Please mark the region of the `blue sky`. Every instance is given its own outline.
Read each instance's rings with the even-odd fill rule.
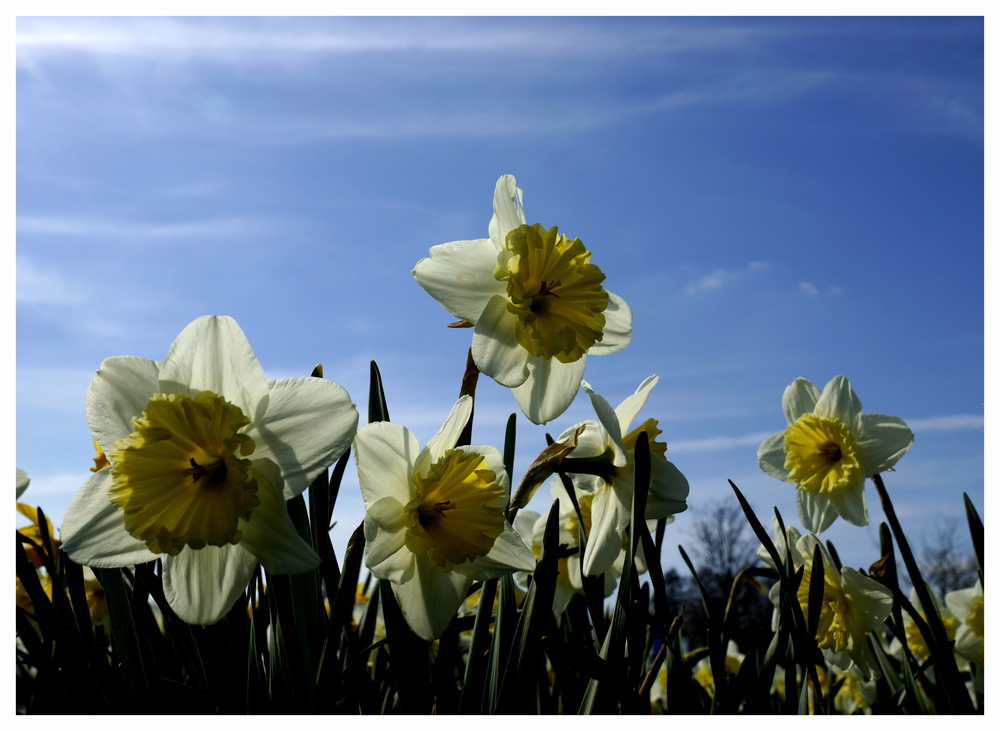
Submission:
[[[102,358],[127,354],[161,360],[180,329],[201,314],[228,314],[239,321],[270,378],[305,375],[319,362],[365,412],[369,359],[380,363],[392,419],[411,428],[422,443],[433,435],[456,398],[471,331],[446,329],[450,316],[412,280],[411,268],[435,243],[486,237],[495,180],[505,172],[517,176],[528,219],[581,238],[634,314],[633,344],[619,354],[589,359],[586,379],[615,405],[651,373],[661,377],[642,415],[659,419],[669,456],[691,481],[690,510],[670,528],[664,560],[672,565],[698,507],[731,494],[726,479],[738,483],[766,523],[775,504],[794,523],[794,489],[760,472],[755,451],[766,436],[783,428],[781,391],[799,375],[821,386],[838,373],[849,377],[866,411],[900,415],[916,433],[916,443],[886,479],[902,521],[916,544],[946,516],[963,516],[962,491],[983,507],[984,300],[983,25],[981,18],[409,18],[19,18],[17,27],[17,464],[34,478],[26,499],[60,518],[93,457],[84,410],[85,389]],[[517,406],[507,390],[483,377],[477,400],[475,442],[502,446],[504,423]],[[826,533],[848,564],[866,566],[877,558],[878,500],[869,484],[869,529],[838,523]],[[552,435],[593,414],[580,397],[565,415],[541,428],[519,416],[518,474]],[[341,547],[364,513],[353,472],[341,492],[334,543]]]

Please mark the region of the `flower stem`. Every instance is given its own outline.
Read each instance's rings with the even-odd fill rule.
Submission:
[[[456,446],[471,445],[471,440],[474,412],[474,399],[480,371],[473,359],[471,346],[468,352],[466,366],[462,379],[459,396],[468,395],[473,399],[473,409],[470,414],[469,419],[457,441]]]

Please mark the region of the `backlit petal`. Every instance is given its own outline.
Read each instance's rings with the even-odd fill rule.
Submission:
[[[622,298],[608,291],[608,307],[603,312],[605,319],[602,339],[589,348],[588,353],[592,355],[603,355],[613,353],[621,350],[631,343],[632,335],[632,311]]]
[[[430,249],[430,258],[420,259],[412,273],[417,282],[454,317],[476,324],[491,297],[495,295],[506,296],[506,284],[494,278],[494,269],[497,263],[497,250],[491,239],[456,241],[435,246]]]
[[[416,437],[406,428],[390,422],[374,422],[357,430],[353,450],[360,488],[366,509],[382,498],[392,496],[404,506],[414,497],[411,481],[411,467],[420,451]]]
[[[817,415],[838,419],[844,423],[856,435],[860,430],[861,424],[859,419],[862,409],[861,403],[852,388],[848,379],[843,376],[836,376],[826,385],[815,406],[814,411]]]
[[[99,568],[115,568],[143,563],[155,560],[160,556],[148,550],[144,542],[136,539],[126,531],[122,512],[108,500],[108,490],[111,485],[110,467],[106,467],[94,474],[77,492],[66,511],[60,530],[63,550],[78,564]]]
[[[159,391],[159,362],[133,356],[116,356],[104,360],[88,388],[86,399],[87,419],[93,438],[106,453],[116,441],[125,438],[133,431],[132,419],[140,415],[145,408],[151,396]]]
[[[391,583],[392,589],[398,604],[410,628],[420,637],[429,641],[441,636],[456,613],[473,582],[471,578],[452,571],[446,572],[433,568],[427,554],[418,554],[414,561],[415,572],[412,579],[400,584]]]
[[[504,248],[507,233],[521,225],[526,224],[522,203],[523,193],[516,185],[515,177],[511,175],[504,175],[499,178],[495,187],[493,206],[494,213],[489,225],[490,238],[496,247]]]
[[[643,407],[652,389],[658,382],[658,376],[654,375],[645,379],[639,386],[633,394],[625,398],[615,410],[621,434],[628,433],[635,418]]]
[[[587,356],[585,355],[578,360],[571,363],[562,363],[556,359],[530,358],[528,364],[529,376],[523,384],[513,389],[513,394],[523,413],[535,424],[544,424],[560,416],[570,405],[578,392],[584,371]]]
[[[284,494],[287,500],[301,493],[324,470],[337,460],[351,446],[358,423],[358,413],[347,392],[336,383],[320,378],[302,377],[274,380],[270,381],[270,401],[263,418],[250,426],[247,432],[256,444],[253,458],[269,458],[280,466],[285,485]]]
[[[189,624],[211,625],[223,618],[241,596],[252,576],[257,563],[257,558],[239,545],[229,545],[221,547],[209,546],[198,550],[185,548],[176,556],[166,556],[163,565],[163,591],[170,607],[181,619]]]
[[[828,528],[838,517],[838,513],[826,495],[819,493],[812,493],[797,489],[796,503],[798,515],[806,531],[819,535]]]
[[[784,440],[784,432],[777,432],[766,439],[758,449],[758,459],[760,468],[766,473],[781,480],[787,481],[789,476],[789,470],[784,468],[785,459]]]
[[[913,434],[905,422],[897,417],[878,414],[866,414],[861,414],[861,437],[857,440],[860,461],[864,467],[866,476],[870,476],[888,469],[894,465],[912,445],[914,440]]]
[[[239,326],[232,318],[224,316],[206,316],[197,319],[186,327],[175,340],[160,369],[160,391],[164,393],[179,393],[194,397],[198,392],[206,390],[221,396],[238,407],[256,424],[263,418],[268,407],[269,387],[264,372]]]
[[[476,325],[472,343],[472,350],[474,362],[482,372],[506,387],[513,388],[522,385],[528,377],[528,367],[529,353],[518,343],[515,332],[515,326],[518,321],[517,316],[507,311],[507,297],[496,295],[491,298]]]
[[[809,380],[802,378],[797,378],[785,389],[782,399],[782,407],[786,418],[789,424],[793,423],[803,414],[813,412],[821,395],[820,390]]]

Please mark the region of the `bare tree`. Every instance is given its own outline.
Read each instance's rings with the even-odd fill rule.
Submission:
[[[960,589],[971,587],[975,582],[978,574],[975,559],[968,545],[961,537],[959,519],[954,517],[939,518],[933,537],[929,540],[925,539],[922,552],[923,560],[920,566],[921,574],[925,581],[937,591],[942,598],[948,593]]]

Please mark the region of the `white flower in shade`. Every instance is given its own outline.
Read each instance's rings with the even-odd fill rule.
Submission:
[[[985,621],[982,583],[978,580],[974,587],[952,592],[946,595],[945,603],[955,619],[960,623],[955,633],[955,642],[954,651],[969,661],[977,664],[977,670],[981,672],[984,661],[984,627]]]
[[[584,381],[583,386],[600,421],[586,421],[575,449],[562,465],[563,471],[570,473],[576,490],[593,495],[591,504],[592,524],[584,559],[584,570],[587,575],[606,573],[622,552],[622,536],[630,521],[635,465],[634,452],[637,438],[642,431],[648,434],[651,464],[650,483],[645,512],[645,520],[658,520],[686,510],[689,487],[687,479],[665,456],[667,445],[655,439],[660,433],[656,420],[648,419],[630,431],[631,424],[645,403],[649,393],[658,380],[658,376],[651,376],[643,381],[635,392],[614,409]],[[565,431],[559,441],[566,438],[578,428],[579,424]]]
[[[301,573],[317,567],[320,557],[297,535],[284,503],[302,492],[316,476],[349,448],[359,417],[345,390],[331,381],[310,377],[267,380],[241,329],[232,318],[211,316],[196,319],[179,335],[162,363],[128,355],[104,360],[86,395],[87,415],[93,438],[110,461],[82,486],[68,508],[61,527],[64,549],[75,562],[91,567],[116,568],[163,558],[163,589],[171,608],[188,624],[212,624],[223,617],[244,590],[258,562],[271,574]]]
[[[865,479],[892,467],[912,445],[914,435],[900,418],[878,414],[864,414],[847,378],[838,375],[826,385],[822,393],[808,380],[797,378],[784,392],[782,405],[789,427],[765,440],[757,452],[762,471],[797,486],[797,513],[806,530],[820,535],[839,516],[858,527],[869,524],[864,488]]]
[[[475,581],[495,578],[510,570],[534,571],[535,559],[504,517],[510,485],[499,450],[488,446],[455,446],[472,412],[472,398],[463,395],[452,409],[440,431],[421,449],[410,430],[390,422],[375,422],[359,429],[354,441],[354,453],[365,509],[366,565],[375,577],[389,580],[399,607],[412,630],[427,641],[441,636]]]
[[[27,488],[30,482],[30,478],[25,471],[19,468],[16,468],[16,498],[19,498]]]
[[[904,607],[902,611],[905,637],[908,646],[914,657],[919,661],[926,661],[931,655],[930,647],[911,614]],[[927,587],[935,606],[936,610],[949,641],[956,640],[956,631],[959,624],[958,620],[933,589]],[[909,601],[925,623],[928,617],[915,588],[911,588],[909,595]],[[898,636],[893,638],[888,651],[896,657],[901,659],[903,655],[902,645]],[[933,669],[928,670],[933,679]],[[960,665],[965,663],[959,658]]]
[[[827,662],[837,670],[844,672],[855,666],[868,678],[878,677],[877,667],[867,643],[867,634],[883,624],[892,607],[892,596],[890,591],[874,580],[849,567],[837,568],[827,550],[814,535],[803,535],[791,549],[793,564],[789,571],[805,566],[797,594],[797,598],[805,619],[809,616],[808,604],[815,548],[819,545],[823,559],[823,597],[816,634],[817,643]],[[779,586],[776,582],[768,594],[777,608],[779,601]]]
[[[430,248],[430,258],[420,259],[412,273],[419,284],[454,316],[475,325],[472,346],[473,359],[481,371],[512,391],[525,416],[538,425],[550,421],[564,412],[579,390],[588,354],[601,355],[619,351],[631,342],[631,310],[621,298],[603,289],[604,273],[590,261],[591,254],[579,239],[569,239],[554,227],[547,230],[539,224],[527,225],[521,204],[522,194],[513,176],[505,175],[497,181],[488,238],[443,244]]]

